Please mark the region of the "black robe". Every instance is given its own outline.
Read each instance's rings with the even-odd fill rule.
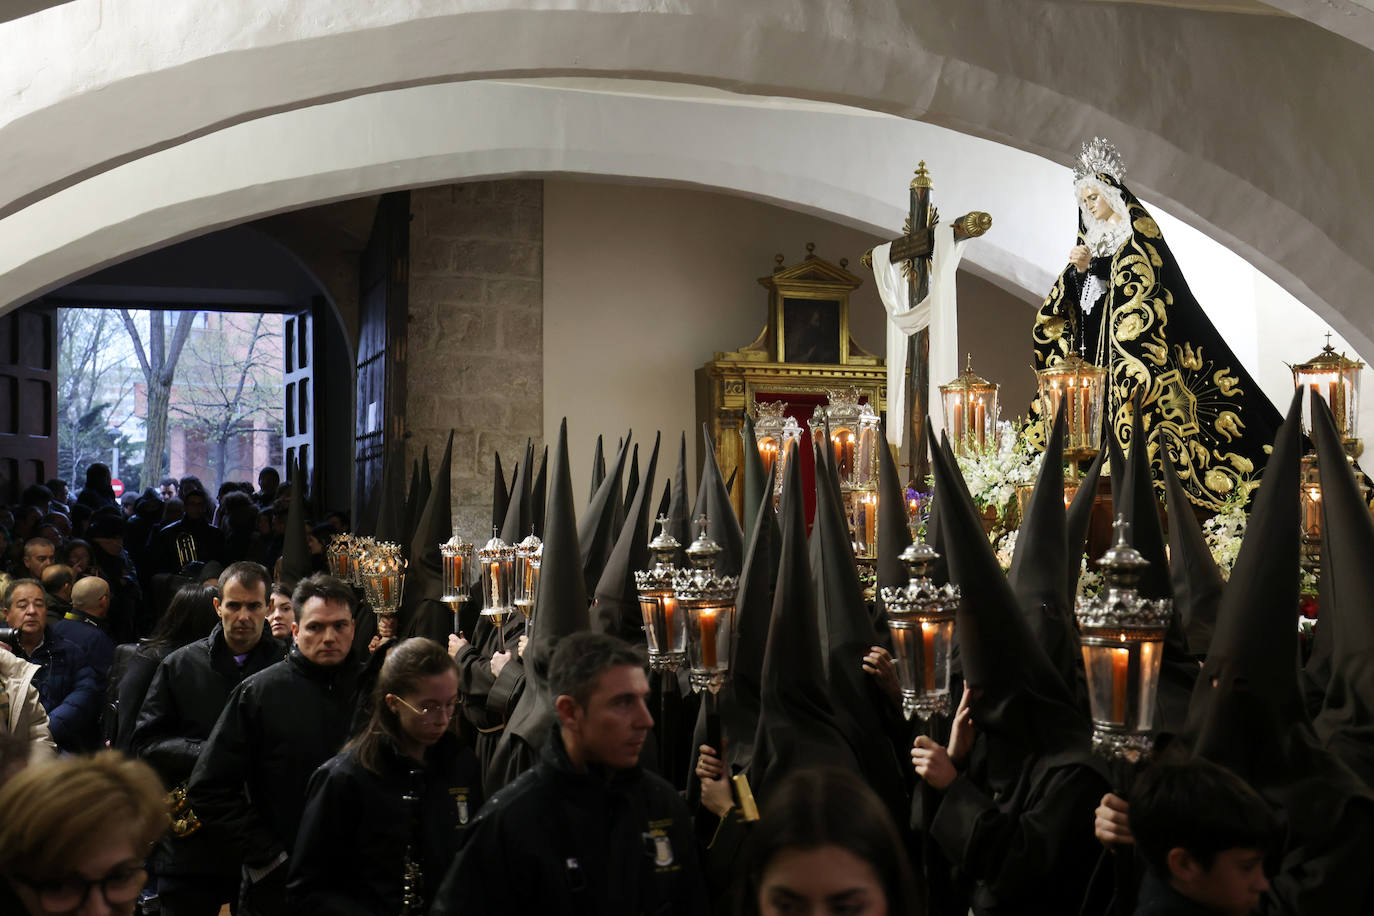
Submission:
[[[930,824],[930,835],[950,862],[955,863],[956,882],[967,886],[974,914],[1043,914],[1049,916],[1077,913],[1100,850],[1091,828],[1093,813],[1108,788],[1105,778],[1093,767],[1082,761],[1027,753],[1017,771],[998,779],[989,773],[982,754],[970,754],[974,763],[939,795]]]

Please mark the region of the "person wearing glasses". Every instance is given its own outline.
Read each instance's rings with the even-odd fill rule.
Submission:
[[[326,915],[424,912],[482,801],[477,757],[457,736],[458,674],[455,663],[440,644],[424,638],[410,638],[393,647],[382,666],[367,727],[313,775],[290,867],[288,896],[301,912]]]
[[[0,913],[33,916],[56,914],[132,914],[147,877],[143,860],[169,825],[167,798],[160,779],[150,767],[112,750],[89,757],[70,757],[28,766],[0,787],[0,851]]]

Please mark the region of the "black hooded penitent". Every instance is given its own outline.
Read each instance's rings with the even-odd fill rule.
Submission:
[[[660,436],[656,437],[642,486],[638,487],[614,547],[597,584],[591,614],[592,630],[609,633],[634,644],[645,644],[645,639],[634,573],[646,569],[650,560],[648,548],[650,521],[648,514],[659,454]]]
[[[1086,681],[1077,629],[1063,571],[1069,561],[1063,476],[1063,445],[1065,433],[1065,405],[1062,400],[1048,438],[1040,471],[1018,533],[1012,564],[1007,577],[1031,630],[1080,709],[1087,709]]]
[[[1321,747],[1309,721],[1298,685],[1296,611],[1299,592],[1300,527],[1299,478],[1301,392],[1295,392],[1287,417],[1277,436],[1247,526],[1247,531],[1223,595],[1210,648],[1195,689],[1181,740],[1192,753],[1228,767],[1248,782],[1276,810],[1284,825],[1283,848],[1278,857],[1277,873],[1271,873],[1272,894],[1282,902],[1282,912],[1334,914],[1368,913],[1369,871],[1366,852],[1374,841],[1374,809],[1367,789],[1349,768]]]
[[[1090,753],[1090,724],[1034,637],[1003,574],[956,466],[943,448],[935,453],[933,460],[951,581],[962,591],[956,626],[965,679],[973,693],[971,708],[979,736],[967,771],[941,792],[929,832],[947,857],[972,884],[974,913],[1013,911],[1012,902],[1035,899],[1038,913],[1077,912],[1098,851],[1088,825],[1107,785]]]
[[[693,512],[693,519],[707,516],[707,531],[721,548],[716,564],[717,573],[726,576],[738,576],[742,567],[743,553],[743,535],[716,459],[714,443],[707,427],[703,424],[705,455],[696,501]]]
[[[557,640],[571,633],[589,629],[590,622],[572,490],[565,418],[562,425],[550,475],[550,493],[543,550],[540,588],[535,611],[535,636],[526,651],[526,684],[486,773],[485,791],[494,793],[534,763],[556,720],[553,696],[547,683],[548,665]]]
[[[628,437],[622,444],[608,476],[604,477],[578,527],[584,571],[584,594],[593,592],[612,550],[620,528],[617,524],[617,515],[623,516],[623,508],[618,508],[623,486],[623,473],[630,446]]]

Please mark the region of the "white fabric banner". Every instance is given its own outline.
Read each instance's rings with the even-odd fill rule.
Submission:
[[[907,425],[906,384],[908,337],[929,326],[928,389],[932,402],[937,398],[939,385],[948,383],[959,374],[956,275],[965,241],[955,241],[952,229],[940,226],[934,234],[934,247],[928,296],[912,308],[909,303],[908,284],[901,265],[890,262],[890,242],[875,248],[872,257],[875,282],[887,314],[887,438],[896,448],[902,446]],[[943,409],[927,405],[933,434],[938,437],[944,427]]]

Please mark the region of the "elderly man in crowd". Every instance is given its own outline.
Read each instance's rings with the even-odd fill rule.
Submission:
[[[40,668],[34,677],[42,704],[48,713],[50,733],[60,750],[76,753],[94,750],[100,745],[100,718],[104,702],[105,684],[113,654],[113,642],[95,628],[64,620],[48,624],[44,589],[37,580],[18,579],[11,582],[2,599],[8,626],[20,632],[15,653]]]

